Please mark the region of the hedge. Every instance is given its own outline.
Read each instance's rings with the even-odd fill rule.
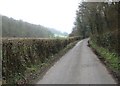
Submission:
[[[116,30],[117,31],[108,32],[100,35],[96,35],[95,37],[95,35],[91,37],[92,41],[93,41],[99,46],[103,47],[107,49],[111,52],[117,53],[120,57],[120,52],[119,54],[120,50],[120,31]]]
[[[7,83],[16,83],[19,79],[24,78],[24,75],[26,71],[34,65],[38,65],[42,66],[41,64],[45,62],[47,58],[48,59],[51,58],[53,55],[57,53],[64,48],[69,44],[72,42],[73,42],[80,39],[80,37],[73,37],[75,38],[59,39],[47,39],[31,38],[3,38],[2,41],[2,68],[3,66],[2,71],[3,80]]]

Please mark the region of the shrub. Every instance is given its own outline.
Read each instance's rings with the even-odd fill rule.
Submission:
[[[120,34],[120,32],[116,30],[116,31],[104,33],[104,34],[99,35],[91,37],[92,38],[92,42],[93,41],[99,46],[103,47],[107,49],[111,52],[115,52],[116,53],[120,56],[120,52],[119,54],[120,50],[120,47],[119,49],[120,43],[119,38],[120,40],[119,36],[120,38],[119,34],[120,36],[119,32]]]

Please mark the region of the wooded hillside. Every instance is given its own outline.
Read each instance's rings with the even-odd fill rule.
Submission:
[[[12,18],[9,18],[5,16],[2,16],[2,37],[30,37],[35,38],[33,37],[37,38],[35,37],[39,38],[37,37],[42,38],[49,38],[54,36],[52,32],[47,28],[43,26],[39,25],[32,24],[25,22],[21,20],[16,20]]]

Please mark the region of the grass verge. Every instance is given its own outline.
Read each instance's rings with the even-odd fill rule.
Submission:
[[[95,43],[90,40],[89,43],[89,45],[92,49],[102,62],[103,63],[105,64],[107,68],[110,72],[115,78],[118,83],[120,83],[120,57],[115,53],[111,53],[109,50],[99,46]]]

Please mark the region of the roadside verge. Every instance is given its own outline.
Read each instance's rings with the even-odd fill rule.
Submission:
[[[108,50],[104,48],[99,46],[95,43],[90,40],[88,41],[88,45],[92,50],[98,57],[103,64],[105,65],[108,70],[112,75],[114,77],[118,84],[120,84],[120,63],[119,65],[120,61],[119,58],[120,58],[117,54],[109,52]]]

